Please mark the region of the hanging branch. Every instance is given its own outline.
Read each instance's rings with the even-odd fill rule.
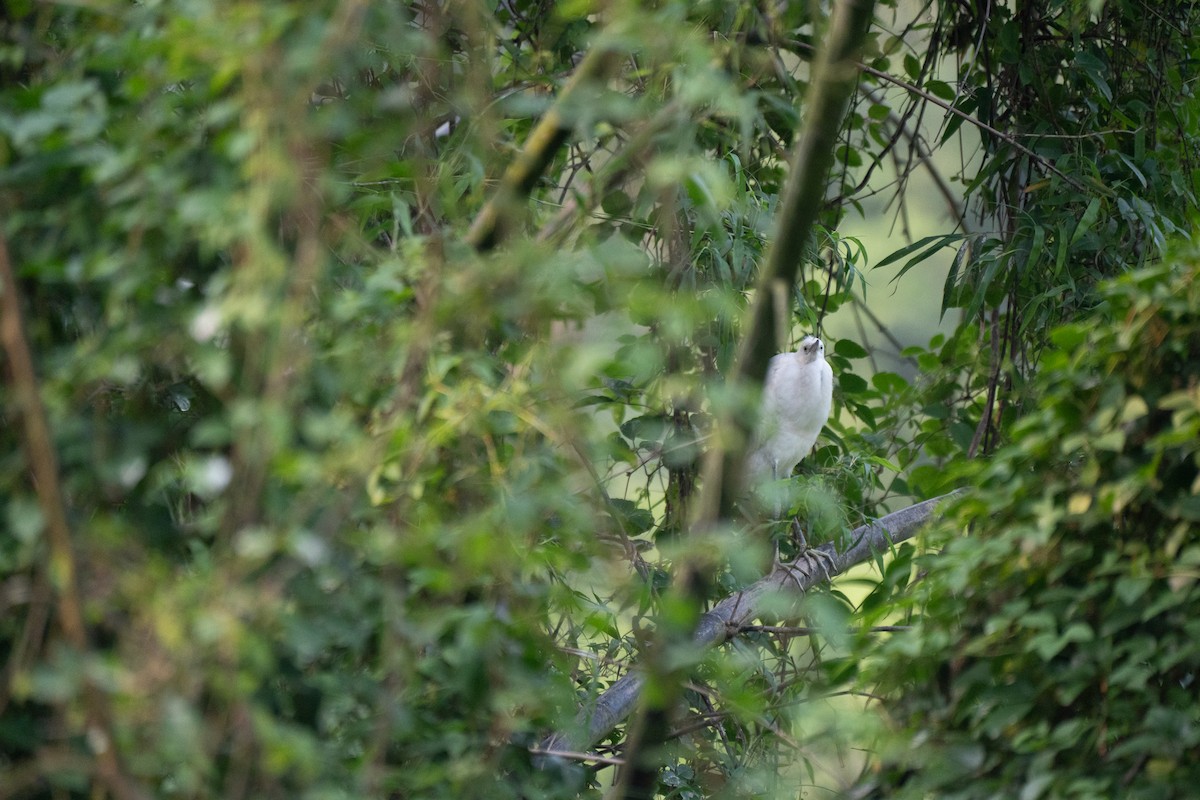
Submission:
[[[692,635],[692,643],[705,648],[716,647],[734,636],[751,620],[759,615],[765,600],[785,596],[797,598],[814,585],[828,580],[910,538],[934,518],[941,503],[957,494],[952,493],[919,503],[888,515],[873,523],[859,527],[852,534],[852,545],[840,553],[831,542],[809,552],[794,561],[777,565],[770,574],[743,590],[725,598],[701,618]],[[548,756],[575,754],[591,747],[625,719],[636,705],[646,681],[645,673],[635,669],[629,671],[598,698],[593,706],[581,711],[571,729],[557,732],[545,739],[535,753]]]
[[[557,214],[543,226],[536,237],[539,242],[556,241],[567,228],[569,222],[578,215],[589,213],[592,207],[600,202],[608,188],[621,182],[630,174],[643,167],[655,137],[667,129],[680,113],[682,103],[676,99],[664,106],[649,119],[630,132],[625,144],[614,151],[592,177],[589,187],[575,191],[574,196],[567,199]]]
[[[31,351],[24,333],[18,288],[9,257],[7,239],[0,233],[0,342],[8,367],[8,377],[20,422],[20,428],[31,478],[43,517],[49,553],[46,574],[57,595],[55,607],[57,621],[68,644],[82,655],[89,648],[78,585],[77,567],[52,437],[41,400]],[[90,679],[85,679],[83,694],[86,712],[85,731],[95,759],[95,772],[108,793],[122,800],[139,800],[144,794],[127,776],[116,754],[116,743],[105,697]]]

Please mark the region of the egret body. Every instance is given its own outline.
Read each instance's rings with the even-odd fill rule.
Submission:
[[[831,368],[824,358],[824,344],[818,337],[806,336],[797,352],[778,354],[771,359],[763,390],[759,421],[753,449],[746,463],[751,488],[757,489],[767,482],[787,477],[812,448],[830,414],[832,399],[833,376]]]

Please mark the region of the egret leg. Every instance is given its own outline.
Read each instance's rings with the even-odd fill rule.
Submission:
[[[778,489],[779,471],[779,464],[777,459],[772,461],[772,490],[775,494],[773,521],[779,520],[782,515],[781,502]],[[780,543],[778,537],[772,535],[773,551],[773,566],[781,564],[780,549]]]
[[[836,563],[832,555],[823,550],[812,548],[808,545],[806,537],[798,518],[793,518],[791,528],[793,540],[797,547],[797,559],[801,556],[810,557],[814,560],[824,573],[827,581],[831,580],[836,567]]]
[[[819,565],[825,576],[826,581],[831,581],[834,574],[837,570],[837,565],[832,554],[818,548],[807,551]]]
[[[773,490],[775,494],[774,507],[774,519],[778,520],[782,517],[781,501],[777,484],[780,479],[779,470],[779,464],[777,459],[772,461],[772,468]]]
[[[799,521],[798,517],[792,519],[791,527],[792,537],[797,546],[797,552],[802,554],[808,551],[809,547],[802,527]]]

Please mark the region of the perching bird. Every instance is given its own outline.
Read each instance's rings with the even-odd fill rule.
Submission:
[[[764,386],[759,420],[753,448],[747,462],[747,471],[751,489],[759,489],[767,482],[788,477],[796,466],[810,451],[828,418],[831,410],[833,379],[831,368],[824,358],[824,345],[818,337],[806,336],[797,352],[779,354],[771,358]]]

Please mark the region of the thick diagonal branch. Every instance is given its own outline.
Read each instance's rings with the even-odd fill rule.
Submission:
[[[714,647],[727,641],[731,635],[761,613],[764,599],[781,595],[798,597],[806,590],[888,550],[891,546],[910,538],[934,517],[939,504],[954,495],[950,494],[922,502],[885,516],[876,522],[856,529],[846,550],[838,551],[829,543],[818,549],[822,555],[811,552],[792,562],[777,565],[770,574],[743,590],[725,598],[701,618],[693,633],[693,643],[707,647]],[[633,668],[598,698],[594,705],[581,711],[572,729],[557,732],[544,740],[539,751],[550,756],[558,752],[583,750],[595,744],[629,715],[639,699],[645,680],[643,672]]]

